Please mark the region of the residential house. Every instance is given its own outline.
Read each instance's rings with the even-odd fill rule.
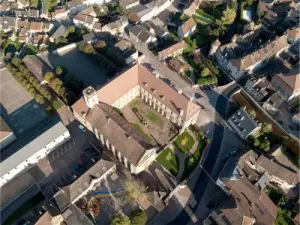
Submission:
[[[27,17],[28,15],[28,11],[21,9],[14,9],[14,14],[15,12],[16,17]]]
[[[5,12],[10,10],[11,8],[11,6],[9,2],[1,2],[0,7],[0,12]]]
[[[215,224],[246,225],[260,224],[261,225],[269,225],[274,224],[277,214],[277,208],[276,206],[264,191],[260,190],[260,189],[245,178],[242,178],[226,180],[223,181],[224,189],[228,196],[222,201],[218,205],[206,219],[203,223],[205,225]]]
[[[97,17],[97,15],[93,7],[89,7],[80,12],[86,15],[93,16],[93,17]]]
[[[142,25],[135,25],[129,29],[129,36],[135,40],[135,41],[139,42],[144,45],[149,45],[150,43],[154,45],[156,45],[157,38],[156,38],[154,30],[152,29],[149,30],[147,29]]]
[[[48,32],[51,28],[51,26],[49,22],[41,22],[31,21],[30,23],[29,30],[31,33],[40,32]]]
[[[128,25],[128,21],[127,19],[125,20],[124,18],[120,18],[120,19],[113,22],[107,24],[102,27],[102,32],[109,32],[113,35],[115,35],[120,34],[124,32],[124,28]]]
[[[84,5],[82,0],[72,0],[67,2],[67,6],[69,10],[69,13],[72,15],[76,14],[81,11],[85,9],[86,7],[86,5]]]
[[[299,64],[296,64],[289,72],[285,73],[281,73],[277,74],[273,77],[272,78],[271,82],[273,86],[276,90],[280,91],[286,101],[289,101],[299,96],[300,94],[300,79],[299,68]]]
[[[42,82],[44,81],[44,77],[45,73],[49,72],[53,72],[52,71],[48,65],[47,65],[42,61],[35,55],[26,55],[22,60],[25,65],[39,81]]]
[[[151,21],[148,21],[144,22],[145,27],[146,26],[148,30],[153,29],[156,36],[156,37],[160,39],[164,39],[168,37],[169,33],[166,29],[160,26],[155,24]]]
[[[2,149],[9,145],[10,144],[17,139],[14,133],[8,125],[1,116],[0,118],[0,129],[1,127],[0,134],[0,149]]]
[[[92,31],[93,30],[95,32],[101,32],[102,30],[102,24],[99,22],[95,22],[93,25]]]
[[[52,13],[51,11],[51,17],[57,19],[61,19],[67,17],[67,12],[65,8],[59,8],[55,9]]]
[[[269,92],[268,91],[269,88],[271,88],[271,83],[265,78],[267,77],[261,78],[252,77],[252,78],[248,80],[245,86],[245,90],[258,102],[262,102],[267,96]]]
[[[33,43],[35,46],[46,47],[48,46],[48,40],[47,35],[43,34],[36,34],[33,38]]]
[[[201,0],[195,0],[197,1],[193,1],[188,7],[184,9],[183,13],[188,16],[191,17],[193,16],[193,13],[194,15],[197,9],[198,9],[201,2]]]
[[[85,13],[79,13],[73,18],[73,23],[74,21],[75,25],[83,25],[89,28],[90,29],[94,28],[93,27],[93,24],[98,21],[98,19],[92,16],[84,14]]]
[[[287,192],[297,186],[299,182],[299,170],[292,167],[288,166],[292,162],[282,164],[282,160],[275,156],[275,159],[271,158],[267,158],[266,156],[258,154],[251,150],[242,156],[239,160],[238,167],[244,172],[246,177],[252,181],[257,182],[263,175],[267,176],[269,182],[273,185],[281,189],[282,191]]]
[[[75,118],[79,121],[95,134],[105,148],[109,150],[129,169],[131,173],[137,174],[144,170],[155,160],[156,156],[157,147],[146,141],[144,137],[138,134],[128,121],[117,112],[114,108],[120,109],[126,105],[135,98],[139,96],[148,104],[173,123],[180,127],[184,128],[196,122],[199,114],[200,107],[187,98],[170,87],[140,64],[137,64],[125,72],[97,91],[90,87],[83,91],[84,97],[77,101],[72,107]]]
[[[16,22],[16,28],[19,32],[20,30],[19,35],[22,34],[24,36],[30,29],[30,22],[25,20],[17,19]]]
[[[187,47],[186,43],[183,41],[181,41],[159,52],[158,51],[158,56],[160,60],[165,60],[167,58],[171,57],[175,57],[181,54],[182,54],[183,50]]]
[[[0,26],[1,30],[3,30],[5,32],[11,31],[15,29],[16,25],[16,21],[15,17],[5,16],[1,17],[0,18]]]
[[[39,16],[39,10],[35,9],[29,8],[27,12],[28,12],[28,17],[34,18],[38,18]]]
[[[197,23],[195,21],[192,17],[190,18],[182,24],[183,25],[178,26],[178,30],[177,33],[179,37],[179,38],[184,39],[182,38],[190,36],[194,31],[195,31]]]
[[[134,14],[138,16],[140,19],[144,16],[148,14],[151,10],[152,9],[148,7],[145,5],[140,4],[136,5],[132,7],[129,10],[128,8],[128,12],[131,14]]]
[[[138,56],[138,51],[136,50],[131,42],[127,41],[124,39],[122,39],[114,45],[114,46],[111,50],[119,54],[126,60],[126,64],[130,64],[134,61],[137,60]]]
[[[96,36],[92,33],[87,33],[86,35],[85,33],[82,37],[84,42],[91,43],[95,41]]]
[[[229,44],[219,47],[216,53],[217,60],[220,66],[231,74],[232,77],[237,80],[244,76],[246,73],[251,74],[264,66],[274,57],[278,56],[281,52],[289,47],[286,34],[277,38],[274,40],[269,42],[264,45],[261,44],[260,41],[255,41],[258,36],[260,31],[258,31],[258,34],[255,34],[257,30],[251,32],[251,34],[247,34],[248,38],[244,35],[243,38]],[[256,44],[258,43],[258,46],[253,46],[253,43]],[[251,50],[248,49],[255,49]]]
[[[25,0],[17,0],[17,6],[20,10],[21,9],[25,8],[29,6],[29,2]]]
[[[56,41],[60,39],[58,38],[65,37],[66,32],[67,28],[63,25],[60,25],[50,37],[50,39],[49,37],[50,42],[56,42]]]
[[[237,133],[242,139],[245,139],[251,135],[253,135],[260,130],[260,125],[252,118],[250,116],[245,109],[242,108],[237,111],[238,112],[233,113],[227,121],[231,126]]]
[[[119,3],[123,9],[127,10],[139,4],[139,0],[120,0]]]
[[[280,107],[284,101],[284,98],[280,92],[275,92],[264,102],[262,106],[267,112],[273,116],[275,116],[279,113],[280,109]]]

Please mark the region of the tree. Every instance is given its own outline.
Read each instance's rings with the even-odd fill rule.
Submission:
[[[22,60],[19,58],[14,57],[12,60],[12,64],[18,68],[20,68],[18,67],[22,64]]]
[[[258,147],[260,144],[260,142],[258,138],[254,138],[253,141],[253,146]]]
[[[267,123],[264,123],[260,129],[260,133],[261,135],[265,134],[273,132],[272,131],[272,125]]]
[[[130,219],[128,216],[120,214],[121,213],[117,213],[113,215],[111,219],[111,223],[109,224],[114,225],[129,225],[131,224]]]
[[[210,70],[206,67],[202,69],[201,74],[202,77],[206,77],[210,75]]]
[[[270,151],[270,143],[268,139],[266,138],[262,141],[261,142],[259,146],[259,149],[265,151],[266,152]]]
[[[248,109],[247,111],[249,115],[253,118],[257,117],[256,116],[256,114],[255,110],[251,109]]]
[[[62,87],[63,83],[61,80],[62,79],[60,79],[56,77],[57,78],[55,78],[51,81],[51,85],[61,85]]]
[[[137,202],[138,200],[142,201],[144,200],[146,196],[145,197],[146,188],[143,183],[142,183],[131,176],[131,174],[126,171],[125,174],[127,178],[123,181],[123,185],[125,190],[126,195],[125,196],[125,200],[132,199],[136,200]]]
[[[65,32],[65,35],[63,36],[68,37],[69,35],[70,34],[75,33],[76,29],[75,30],[75,26],[71,25],[72,26],[68,26]]]
[[[222,24],[229,25],[233,23],[236,17],[236,10],[232,8],[228,7],[227,7],[225,11],[223,11],[223,17],[222,15],[221,20]]]
[[[51,83],[52,83],[52,82],[56,77],[56,75],[52,72],[47,72],[44,76],[44,81],[48,83],[48,84]]]
[[[61,66],[57,66],[55,70],[56,75],[58,75],[59,76],[64,74],[64,71],[62,67]]]
[[[145,225],[147,222],[147,216],[145,212],[146,211],[140,210],[142,209],[138,209],[133,211],[132,211],[130,215],[131,225]]]
[[[106,50],[106,46],[107,46],[105,41],[101,40],[97,41],[97,43],[95,44],[95,48],[98,50],[105,51]]]
[[[55,40],[56,45],[57,44],[64,44],[68,43],[68,39],[67,41],[66,37],[61,36],[59,37]]]
[[[36,102],[42,105],[44,105],[46,101],[44,97],[42,95],[38,94],[35,96],[35,98]]]
[[[95,51],[92,45],[88,43],[85,42],[83,43],[79,46],[79,50],[87,54],[95,54]]]

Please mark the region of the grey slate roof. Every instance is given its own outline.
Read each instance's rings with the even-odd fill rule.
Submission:
[[[151,36],[150,32],[144,29],[143,29],[138,36],[138,38],[141,42],[145,43]]]
[[[95,37],[96,36],[92,33],[89,33],[82,36],[82,37],[85,42],[87,42],[92,41]]]
[[[35,9],[28,9],[28,16],[31,17],[39,17],[39,10]]]
[[[48,72],[52,72],[52,71],[47,64],[46,64],[37,57],[38,56],[32,55],[26,55],[22,60],[23,62],[26,66],[34,75],[38,80],[42,82],[44,79],[44,74]]]
[[[161,38],[167,31],[161,27],[156,25],[151,21],[146,21],[145,24],[150,30],[150,28],[154,29],[156,36]]]
[[[28,14],[28,12],[24,10],[20,9],[14,9],[14,11],[17,17],[18,16],[27,16]]]
[[[19,150],[4,160],[0,162],[0,176],[1,176],[12,170],[15,167],[33,155],[38,151],[45,147],[48,144],[53,141],[61,135],[68,131],[66,127],[65,127],[61,121],[57,122],[54,124],[51,123],[49,128],[42,132],[41,128],[39,127],[41,133],[31,141],[28,143],[25,142],[29,140],[25,140],[24,139],[25,143],[20,143],[21,141],[17,139],[15,143],[11,145],[4,149],[4,150],[8,152],[12,149],[19,147]]]
[[[141,31],[142,30],[141,27],[136,25],[136,26],[131,27],[129,30],[129,32],[131,32],[134,36],[138,36],[138,35]]]
[[[53,34],[50,38],[53,38],[54,40],[58,39],[58,38],[63,36],[65,35],[66,27],[62,25],[59,26],[59,27]]]

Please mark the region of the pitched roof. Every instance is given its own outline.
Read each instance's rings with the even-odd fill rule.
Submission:
[[[115,163],[101,159],[90,168],[76,180],[71,184],[67,186],[62,188],[65,194],[69,200],[71,202],[81,195],[86,189],[90,187],[92,181],[95,179],[101,178],[104,174],[114,166],[115,166]]]
[[[257,50],[251,53],[239,58],[230,60],[235,66],[238,70],[245,70],[250,67],[254,65],[264,58],[273,56],[283,49],[289,46],[289,44],[287,41],[287,37],[288,36],[284,35],[271,42],[264,47]]]
[[[0,141],[1,141],[12,134],[13,134],[13,132],[1,116],[0,117]]]
[[[158,54],[164,57],[166,57],[173,54],[178,51],[186,47],[186,45],[184,41],[180,41],[182,42],[179,42],[159,52]]]
[[[130,124],[125,118],[121,116],[110,106],[104,103],[99,103],[93,107],[86,117],[87,120],[107,139],[117,150],[121,152],[123,156],[127,158],[130,163],[137,165],[141,157],[143,156],[147,149],[152,149],[154,146],[146,141]]]
[[[74,19],[88,24],[92,24],[94,20],[94,17],[89,15],[87,15],[83,13],[78,13],[74,18]]]
[[[299,70],[299,66],[298,64],[292,68],[288,73],[281,73],[276,75],[271,79],[273,80],[280,85],[282,89],[288,90],[286,91],[292,93],[295,91],[299,91],[300,89],[300,77]]]
[[[52,12],[51,13],[52,17],[54,17],[58,15],[62,14],[66,12],[65,8],[59,8],[61,9],[56,9]]]
[[[42,22],[31,21],[30,24],[30,30],[34,30],[38,31],[42,30]]]
[[[237,180],[231,180],[225,181],[225,184],[228,189],[231,190],[231,199],[226,200],[228,205],[233,199],[233,203],[230,207],[222,209],[221,210],[226,218],[230,224],[235,225],[241,225],[245,215],[246,216],[252,218],[259,224],[266,225],[273,224],[276,218],[277,212],[277,208],[264,191],[260,192],[257,186],[255,186],[249,182],[246,178],[242,178]],[[226,201],[224,204],[226,205]]]
[[[67,28],[63,25],[60,25],[58,29],[55,31],[51,37],[51,38],[55,40],[59,38],[60,37],[64,37],[65,33]]]
[[[183,33],[185,34],[191,29],[195,26],[197,25],[197,24],[193,18],[192,17],[190,18],[182,24],[182,27],[181,25]]]
[[[138,85],[153,95],[157,100],[161,102],[168,107],[171,111],[177,115],[181,114],[179,113],[181,108],[184,112],[183,119],[187,120],[193,116],[200,108],[199,106],[191,101],[186,97],[184,95],[180,94],[150,72],[143,66],[139,64],[137,64],[103,87],[97,91],[98,95],[100,101],[105,103],[111,105],[116,101],[122,96],[133,88]]]
[[[85,14],[88,15],[92,15],[96,14],[96,13],[93,7],[89,7],[80,12]]]
[[[39,59],[37,56],[33,55],[26,55],[22,60],[23,62],[26,66],[34,75],[41,83],[44,79],[44,74],[48,72],[52,72],[52,71],[49,66]]]
[[[287,182],[288,184],[293,185],[297,184],[299,181],[298,173],[293,172],[290,170],[265,157],[266,156],[262,155],[257,159],[257,161],[256,163],[262,167],[268,172],[273,175]]]

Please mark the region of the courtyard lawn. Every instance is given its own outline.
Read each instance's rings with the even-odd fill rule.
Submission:
[[[200,139],[199,140],[199,141],[197,149],[192,155],[187,158],[186,158],[185,162],[185,166],[181,179],[182,180],[186,179],[190,174],[194,171],[198,164],[202,155],[202,153],[206,146],[205,141],[206,140]]]
[[[148,119],[156,124],[161,128],[163,128],[163,120],[158,116],[154,113],[150,111],[150,112],[147,113],[147,117]]]
[[[195,142],[195,141],[191,135],[186,131],[184,131],[174,142],[174,144],[178,150],[184,153],[188,152],[193,146]]]
[[[132,100],[129,104],[130,108],[138,108],[136,107],[140,105],[139,100],[140,99],[136,98]]]
[[[145,133],[139,125],[135,123],[131,123],[131,124],[138,133],[142,136],[149,142],[153,141],[152,140],[152,139],[149,135]]]
[[[163,152],[162,151],[156,159],[157,161],[158,162],[165,168],[173,175],[176,177],[177,174],[179,170],[179,160],[175,153],[174,153],[168,148],[166,148]]]

